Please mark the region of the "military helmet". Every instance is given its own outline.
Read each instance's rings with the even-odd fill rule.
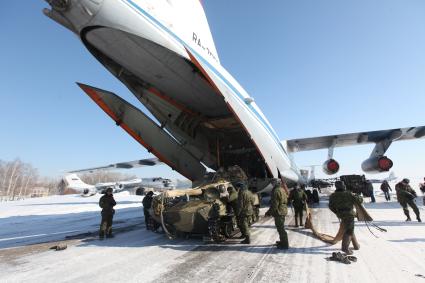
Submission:
[[[247,187],[246,186],[244,182],[237,182],[235,185],[235,187],[239,189],[243,189]]]
[[[410,180],[408,178],[404,178],[402,181],[403,183],[408,184],[409,184]]]
[[[146,195],[148,196],[152,196],[154,194],[153,191],[149,191],[149,193],[148,191]]]
[[[113,188],[112,187],[108,187],[105,192],[107,193],[110,192],[112,193],[113,192]]]
[[[335,184],[336,191],[345,191],[346,189],[345,183],[342,181],[336,181]]]

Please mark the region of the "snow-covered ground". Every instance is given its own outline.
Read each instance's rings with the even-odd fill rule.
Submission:
[[[223,244],[204,244],[200,239],[184,239],[168,240],[164,235],[146,231],[142,220],[141,197],[117,194],[117,211],[115,219],[116,238],[100,241],[94,237],[99,225],[98,197],[84,198],[77,196],[63,196],[4,203],[0,203],[0,282],[148,282],[152,281],[161,282],[320,282],[425,282],[425,224],[414,221],[406,223],[402,210],[393,195],[393,201],[386,203],[380,193],[376,193],[378,202],[364,204],[378,225],[388,229],[387,233],[373,232],[380,238],[375,238],[363,223],[356,223],[356,233],[362,248],[355,253],[359,262],[348,265],[325,260],[340,248],[340,244],[333,246],[327,245],[312,237],[308,230],[292,228],[293,216],[291,211],[287,218],[288,232],[291,249],[287,251],[277,250],[273,245],[278,237],[272,218],[264,218],[252,228],[252,245],[240,245],[238,240],[231,240]],[[320,206],[313,209],[316,226],[322,233],[335,234],[338,228],[338,220],[327,208],[327,200],[324,196]],[[68,244],[68,249],[57,252],[48,249],[59,241]],[[421,199],[417,199],[424,219],[425,215]],[[78,235],[69,240],[64,240],[66,236]]]

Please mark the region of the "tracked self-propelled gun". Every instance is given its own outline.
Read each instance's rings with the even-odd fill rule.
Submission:
[[[218,242],[223,241],[234,236],[238,231],[236,218],[238,193],[236,184],[242,182],[247,182],[247,178],[245,174],[237,165],[226,171],[220,171],[213,175],[213,178],[201,185],[192,189],[172,190],[166,191],[154,197],[150,213],[151,217],[149,225],[154,229],[161,227],[167,235],[171,238],[182,236],[201,236],[209,240]],[[259,215],[260,200],[258,194],[252,192],[255,206],[254,213],[250,221],[251,224],[258,221]]]

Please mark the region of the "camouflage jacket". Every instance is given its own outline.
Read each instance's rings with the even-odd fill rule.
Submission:
[[[150,209],[152,206],[153,196],[150,196],[146,195],[142,201],[142,202],[144,209]]]
[[[409,201],[413,199],[417,196],[416,192],[412,189],[410,185],[401,183],[403,182],[399,182],[395,187],[398,202],[405,202]]]
[[[380,189],[384,192],[392,191],[391,187],[390,186],[388,183],[383,182],[380,187]]]
[[[354,209],[354,205],[362,203],[363,201],[362,197],[354,194],[349,191],[336,191],[330,195],[329,202],[329,206],[330,210],[336,214],[338,218],[355,217],[356,215]]]
[[[114,209],[113,208],[116,204],[116,203],[113,196],[112,195],[108,196],[106,193],[105,195],[101,197],[99,201],[99,205],[102,209],[102,213],[105,214],[112,214],[114,213]]]
[[[294,189],[290,192],[289,197],[289,203],[290,203],[295,207],[303,207],[307,200],[307,196],[305,192],[301,189]]]
[[[238,198],[238,215],[241,216],[248,216],[253,215],[254,211],[254,198],[251,192],[247,189],[243,189],[239,191]]]
[[[283,216],[287,215],[287,209],[288,197],[286,193],[281,186],[275,186],[272,191],[271,196],[271,205],[269,211],[266,213],[271,215],[274,217],[279,216]]]

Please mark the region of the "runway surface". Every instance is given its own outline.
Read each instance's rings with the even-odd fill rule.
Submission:
[[[338,251],[341,245],[330,246],[314,238],[307,229],[293,227],[292,210],[286,219],[287,228],[291,248],[287,251],[277,250],[273,243],[279,238],[272,218],[263,218],[252,227],[252,245],[241,245],[237,239],[221,244],[206,244],[200,239],[182,239],[170,240],[163,234],[154,233],[146,230],[143,221],[140,196],[117,195],[116,238],[100,241],[95,238],[99,220],[98,197],[83,199],[77,196],[58,197],[1,204],[0,217],[0,248],[0,282],[106,282],[296,282],[425,282],[425,224],[415,222],[404,222],[404,216],[398,202],[385,202],[380,195],[376,204],[364,204],[378,225],[388,229],[387,233],[374,232],[378,238],[372,235],[364,223],[356,223],[356,233],[362,248],[354,254],[358,257],[358,262],[348,265],[326,260],[333,251]],[[327,198],[323,195],[320,206],[313,208],[315,225],[322,233],[335,234],[338,228],[338,220],[327,208]],[[56,252],[48,248],[58,243],[67,244],[67,250]],[[422,205],[421,211],[425,218],[424,210]]]

